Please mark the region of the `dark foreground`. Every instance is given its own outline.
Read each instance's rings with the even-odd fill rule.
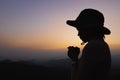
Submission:
[[[37,65],[29,63],[23,62],[15,62],[4,60],[6,61],[0,61],[0,78],[3,80],[9,80],[7,79],[14,80],[70,80],[70,68],[67,68],[69,69],[60,66],[44,67],[46,66]],[[120,80],[120,70],[119,70],[115,68],[113,70],[112,68],[109,78],[109,80]]]
[[[65,68],[57,67],[47,67],[39,65],[32,64],[24,62],[17,62],[5,61],[1,61],[0,64],[0,78],[3,80],[10,80],[8,79],[13,80],[70,80],[70,74],[69,70],[63,69]]]

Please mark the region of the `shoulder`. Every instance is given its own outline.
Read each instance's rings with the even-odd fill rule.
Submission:
[[[104,53],[103,54],[107,52],[108,54],[109,52],[109,47],[107,43],[103,40],[91,40],[93,41],[89,41],[85,46],[83,50],[83,54],[88,54],[93,55],[91,54],[96,55],[93,53],[97,53],[97,56],[100,52],[100,54]]]
[[[104,61],[106,58],[110,57],[110,53],[109,48],[107,44],[103,39],[103,41],[101,40],[95,40],[93,41],[87,43],[89,44],[86,44],[83,50],[82,55],[83,62],[88,63],[88,64],[90,63],[93,64],[91,63],[96,63],[100,61]]]
[[[92,40],[87,43],[89,44],[85,44],[87,45],[83,48],[88,49],[98,49],[96,50],[108,48],[108,44],[103,40]]]

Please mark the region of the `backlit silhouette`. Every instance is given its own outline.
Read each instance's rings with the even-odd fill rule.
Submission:
[[[77,18],[76,20],[68,20],[66,23],[71,26],[75,27],[78,31],[78,35],[83,42],[81,44],[87,43],[83,49],[82,54],[80,58],[78,58],[79,52],[80,54],[80,49],[78,47],[70,46],[68,48],[68,55],[73,62],[72,67],[72,69],[71,80],[107,80],[107,78],[111,65],[111,57],[110,50],[108,45],[104,40],[105,36],[103,35],[109,35],[111,33],[109,29],[105,27],[104,26],[104,17],[102,13],[97,10],[87,8],[89,9],[84,9]]]

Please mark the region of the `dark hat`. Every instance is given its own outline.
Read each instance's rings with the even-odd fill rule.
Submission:
[[[79,30],[82,29],[88,29],[97,28],[101,28],[102,29],[104,34],[110,34],[111,33],[109,29],[105,27],[104,26],[104,17],[102,13],[94,9],[85,9],[82,11],[81,12],[77,18],[75,19],[77,20],[68,20],[66,23],[71,26],[78,28]]]

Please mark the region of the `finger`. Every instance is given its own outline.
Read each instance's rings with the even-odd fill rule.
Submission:
[[[69,48],[73,47],[71,46],[67,47]]]
[[[75,47],[73,46],[69,46],[68,49],[73,49]]]
[[[81,49],[79,47],[75,47],[77,49]]]

